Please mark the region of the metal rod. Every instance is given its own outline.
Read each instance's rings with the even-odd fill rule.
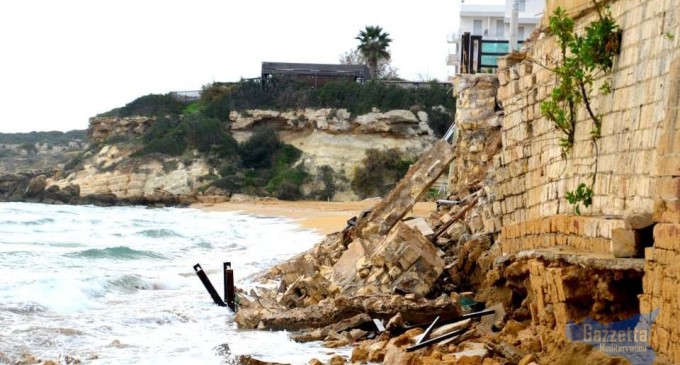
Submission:
[[[222,300],[212,284],[208,278],[205,272],[200,265],[201,264],[197,264],[193,266],[194,269],[199,278],[210,295],[215,303],[220,306],[227,306]]]
[[[433,328],[436,324],[440,318],[438,315],[417,341],[416,344],[417,345],[423,342],[429,335]]]
[[[450,320],[447,320],[442,323],[442,325],[453,323],[459,321],[470,318],[476,318],[488,315],[495,313],[495,309],[487,309],[481,311],[465,314]],[[414,328],[421,328],[426,326],[431,323],[421,323],[413,325],[405,326],[403,330],[408,330]]]
[[[459,329],[435,338],[407,347],[406,346],[406,351],[409,352],[417,350],[428,346],[432,344],[440,342],[447,339],[455,337],[468,330],[466,329]]]
[[[478,198],[476,198],[473,200],[460,211],[447,223],[441,227],[439,231],[435,233],[435,234],[431,240],[432,242],[436,242],[437,238],[443,234],[451,225],[463,217],[468,210],[475,206],[478,200]]]
[[[227,305],[232,311],[236,312],[235,301],[235,297],[234,280],[233,271],[231,267],[231,262],[224,262],[223,266],[224,276],[224,299]]]

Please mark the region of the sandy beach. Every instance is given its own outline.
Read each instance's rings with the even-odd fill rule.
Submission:
[[[372,207],[379,202],[379,199],[368,199],[362,201],[340,202],[308,201],[291,201],[269,200],[244,203],[227,202],[212,204],[195,204],[191,207],[211,211],[236,211],[259,216],[272,217],[283,217],[293,219],[303,228],[315,230],[323,234],[327,234],[342,230],[346,225],[346,221],[364,210]],[[419,202],[408,216],[425,217],[435,210],[436,204],[432,202]]]

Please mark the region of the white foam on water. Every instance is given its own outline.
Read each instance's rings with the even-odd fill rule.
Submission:
[[[229,309],[215,306],[191,267],[197,263],[201,264],[218,292],[222,294],[222,262],[231,261],[238,286],[246,286],[245,278],[307,249],[322,238],[314,232],[301,230],[291,220],[252,217],[230,212],[207,212],[190,209],[147,209],[136,207],[105,208],[74,206],[56,206],[16,203],[0,203],[0,224],[0,305],[0,352],[15,360],[26,351],[48,360],[70,355],[92,364],[157,364],[180,363],[221,364],[225,359],[214,348],[226,343],[233,354],[248,354],[266,360],[305,365],[312,357],[327,359],[335,350],[324,349],[317,344],[299,344],[290,340],[287,333],[237,330]]]

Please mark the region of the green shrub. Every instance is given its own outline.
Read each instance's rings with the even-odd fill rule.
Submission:
[[[229,116],[231,99],[230,98],[231,93],[238,87],[239,83],[213,83],[208,85],[204,85],[202,89],[200,104],[202,105],[202,113],[206,116],[214,118],[223,121],[227,121]]]
[[[272,166],[273,161],[273,157],[281,145],[281,144],[275,131],[270,128],[257,128],[249,139],[238,146],[238,153],[245,168],[268,168]]]
[[[275,173],[286,169],[292,165],[300,158],[302,154],[301,150],[292,145],[286,144],[281,144],[279,149],[275,152],[272,158],[273,162],[272,169]]]
[[[436,137],[440,138],[444,136],[453,121],[453,117],[447,112],[437,107],[434,107],[428,110],[428,125],[433,131]]]
[[[406,173],[412,161],[406,159],[403,153],[398,148],[391,148],[386,150],[368,149],[366,152],[366,156],[362,161],[362,165],[355,167],[354,178],[351,183],[352,188],[361,198],[365,198],[379,196],[383,196],[396,186],[398,182]]]
[[[426,109],[439,104],[451,110],[454,106],[455,101],[448,89],[434,81],[427,87],[408,89],[377,81],[372,81],[361,84],[355,82],[333,81],[316,88],[298,80],[283,77],[275,77],[267,80],[244,80],[232,85],[218,84],[205,87],[202,95],[203,111],[205,115],[223,120],[228,118],[229,111],[251,109],[283,109],[315,107],[345,108],[356,114],[363,114],[371,111],[374,107],[382,110],[399,109],[408,109],[417,105]]]
[[[192,114],[181,119],[177,117],[163,116],[156,119],[142,137],[144,147],[134,155],[138,156],[153,153],[158,153],[175,156],[182,155],[189,147],[203,153],[224,157],[236,155],[237,151],[237,143],[232,136],[225,131],[222,125],[218,120],[198,114]]]
[[[440,105],[449,110],[455,110],[455,103],[456,101],[452,94],[451,90],[445,86],[440,84],[435,81],[431,81],[428,88],[419,88],[415,90],[415,103],[421,106],[425,109]]]
[[[229,156],[237,153],[238,145],[234,138],[225,131],[221,122],[216,119],[203,116],[198,114],[186,116],[180,124],[186,139],[187,145],[203,153],[213,153],[222,156]]]
[[[132,156],[139,156],[154,153],[159,153],[174,156],[182,155],[187,146],[184,131],[180,126],[181,122],[178,117],[171,117],[163,116],[156,119],[142,137],[144,145],[142,149]]]
[[[180,120],[176,117],[162,116],[153,121],[142,137],[143,143],[149,143],[155,140],[162,138],[168,134],[180,124]]]
[[[270,180],[265,189],[270,194],[278,199],[287,200],[297,200],[302,198],[301,186],[308,174],[302,167],[296,167],[287,169],[279,173]]]
[[[361,84],[341,81],[332,81],[319,88],[317,94],[317,101],[319,106],[334,108],[348,108],[352,105],[356,105],[358,101]]]
[[[218,179],[210,183],[210,186],[214,186],[225,190],[230,193],[238,192],[242,191],[245,185],[245,181],[243,175],[239,174],[232,175],[228,175]]]
[[[330,200],[334,197],[337,187],[336,180],[340,178],[331,167],[327,165],[324,165],[319,168],[319,174],[323,187],[321,190],[314,193],[313,197],[318,200]]]
[[[189,104],[183,109],[182,114],[185,115],[198,114],[202,113],[204,106],[200,101],[196,101],[198,102],[193,102]]]
[[[150,94],[138,98],[127,104],[118,111],[118,115],[123,117],[128,116],[142,115],[149,116],[156,116],[170,114],[176,115],[181,113],[186,106],[186,104],[176,100],[168,94]]]

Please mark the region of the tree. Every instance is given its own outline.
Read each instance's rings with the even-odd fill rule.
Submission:
[[[372,79],[376,79],[378,76],[378,65],[381,60],[390,60],[390,53],[388,50],[389,45],[392,40],[389,37],[389,33],[383,32],[383,29],[379,26],[366,26],[365,30],[361,30],[356,38],[360,43],[357,47],[363,58],[367,63],[370,69]]]
[[[377,74],[377,78],[385,80],[401,80],[398,74],[398,68],[391,66],[391,59],[382,59],[378,61]],[[358,49],[351,49],[346,52],[342,53],[339,57],[339,63],[349,65],[362,65],[367,63]]]

